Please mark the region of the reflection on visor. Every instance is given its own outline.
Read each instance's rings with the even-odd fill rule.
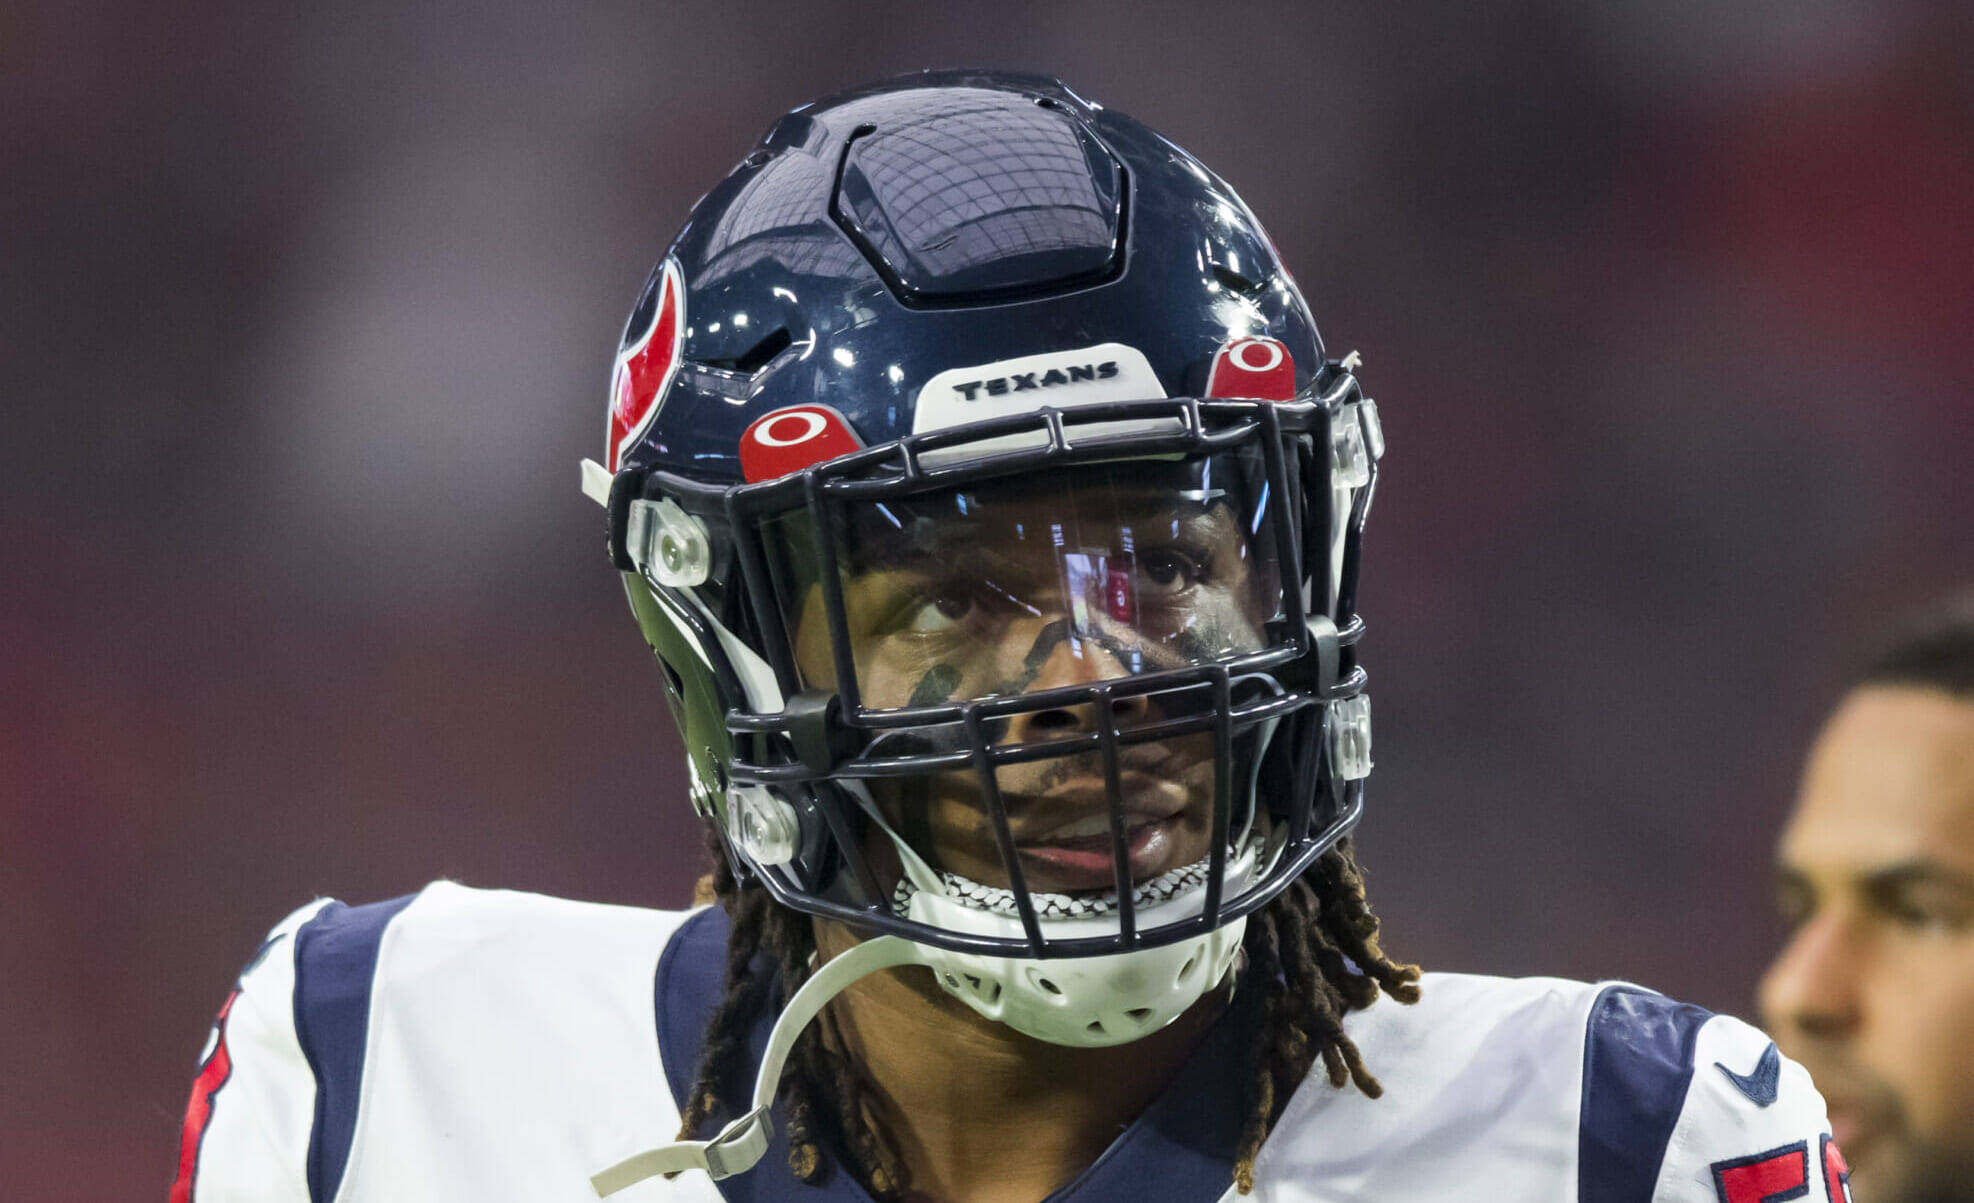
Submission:
[[[1191,666],[1267,647],[1266,626],[1283,608],[1258,462],[1228,454],[1187,461],[1141,461],[1058,470],[1041,479],[997,480],[981,486],[836,506],[829,515],[853,663],[863,706],[884,709],[1005,696]],[[808,685],[828,687],[834,678],[827,614],[814,580],[799,598],[787,598],[798,662]]]

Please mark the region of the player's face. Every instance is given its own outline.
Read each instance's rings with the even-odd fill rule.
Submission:
[[[1782,836],[1779,860],[1781,907],[1794,932],[1761,983],[1761,1004],[1767,1024],[1783,1050],[1806,1065],[1829,1104],[1834,1136],[1854,1167],[1858,1198],[1919,1197],[1935,1178],[1974,1170],[1974,703],[1920,688],[1868,687],[1855,691],[1833,715],[1810,755],[1797,809]]]
[[[862,703],[868,708],[893,708],[1016,695],[1123,678],[1264,647],[1263,625],[1280,607],[1278,576],[1252,535],[1257,525],[1238,488],[1188,476],[1189,488],[1150,487],[1159,467],[1079,470],[886,505],[879,521],[846,523],[845,608]],[[994,772],[1029,889],[1052,892],[1105,889],[1116,881],[1103,757],[1094,749],[1003,765]],[[1142,881],[1199,860],[1208,854],[1215,761],[1211,733],[1201,731],[1122,746],[1118,771],[1133,880]],[[974,769],[964,767],[907,781],[874,783],[873,792],[892,826],[935,867],[1001,888],[1010,881]],[[1097,731],[1096,706],[1083,704],[1025,712],[990,724],[989,742],[997,745],[1070,743]],[[1120,731],[1207,711],[1206,690],[1116,699],[1114,717]],[[834,681],[821,605],[809,605],[797,634],[798,658],[811,681]],[[964,747],[956,724],[882,737],[878,746],[897,753]]]

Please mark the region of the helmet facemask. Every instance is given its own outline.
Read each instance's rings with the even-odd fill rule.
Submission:
[[[937,967],[948,987],[996,1018],[1030,1028],[993,1001],[1034,962],[1133,954],[1139,979],[1147,950],[1170,946],[1168,972],[1187,1004],[1223,977],[1238,946],[1243,916],[1269,898],[1355,820],[1355,789],[1318,789],[1324,703],[1362,685],[1355,673],[1340,687],[1338,636],[1324,613],[1335,586],[1303,575],[1304,562],[1321,574],[1332,561],[1327,481],[1305,490],[1303,476],[1328,439],[1329,406],[1318,400],[1276,404],[1184,400],[1118,404],[983,423],[840,457],[791,479],[710,493],[656,472],[643,488],[681,503],[733,538],[733,566],[755,606],[743,620],[695,601],[711,632],[697,643],[715,651],[762,650],[746,675],[774,674],[777,708],[736,704],[728,716],[730,779],[720,820],[737,865],[794,907],[962,957],[969,965]],[[1185,1006],[1112,1007],[1141,1021],[1035,1033],[1062,1043],[1115,1043],[1175,1017]],[[1067,964],[1027,990],[1060,997]],[[747,638],[717,637],[744,620]]]
[[[996,890],[1011,914],[1017,879],[1047,915],[1081,914],[1115,905],[1115,894],[1206,859],[1212,831],[1216,756],[1211,684],[1186,678],[1189,670],[1262,652],[1281,623],[1281,578],[1269,539],[1250,539],[1267,520],[1253,505],[1258,465],[1231,453],[1192,459],[1101,463],[829,508],[837,574],[833,599],[819,578],[782,603],[804,689],[850,697],[875,719],[983,701],[1014,706],[977,724],[993,786],[984,786],[973,734],[964,718],[876,728],[851,766],[890,839],[876,841],[878,858],[895,842],[974,896]],[[813,559],[788,543],[811,532],[804,521],[769,527],[784,563]],[[1109,814],[1113,793],[1124,818],[1125,873],[1119,874]],[[840,613],[849,655],[839,657],[831,628]],[[1229,819],[1236,840],[1252,824],[1250,810]],[[1106,727],[1115,734],[1114,756],[1104,750]],[[1004,858],[1003,829],[1017,856]],[[849,660],[849,691],[837,662]]]

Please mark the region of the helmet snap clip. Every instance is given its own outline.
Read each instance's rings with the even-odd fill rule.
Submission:
[[[640,568],[661,585],[675,588],[697,586],[709,578],[711,564],[710,541],[703,523],[668,498],[653,501],[640,499],[632,502],[628,515],[626,544]]]
[[[1368,776],[1372,767],[1370,699],[1367,694],[1352,696],[1330,702],[1330,749],[1333,771],[1343,780],[1359,780]]]
[[[728,832],[737,847],[758,865],[769,866],[787,864],[795,858],[800,842],[799,820],[792,806],[760,785],[734,785],[728,792]]]

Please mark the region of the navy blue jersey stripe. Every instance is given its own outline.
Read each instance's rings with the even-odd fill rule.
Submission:
[[[1208,1034],[1159,1098],[1090,1168],[1044,1203],[1098,1203],[1119,1199],[1157,1200],[1161,1203],[1209,1203],[1222,1197],[1231,1185],[1242,1113],[1239,1040],[1255,1020],[1248,1005],[1259,993],[1250,989]],[[716,906],[688,919],[669,941],[659,961],[655,984],[657,1028],[664,1071],[673,1096],[683,1110],[711,1016],[723,994],[729,920]],[[755,1169],[718,1182],[722,1196],[734,1203],[771,1203],[778,1200],[870,1203],[869,1196],[846,1173],[832,1173],[820,1186],[806,1187],[788,1172],[784,1117],[778,1113],[770,1149]],[[722,1085],[723,1098],[740,1106],[748,1098],[775,1016],[767,1013],[757,1018],[749,1035],[747,1064]]]
[[[299,1043],[317,1082],[316,1102],[306,1167],[311,1203],[331,1203],[340,1185],[354,1134],[364,1066],[371,993],[382,935],[389,923],[415,895],[352,908],[335,901],[326,906],[296,933],[294,1017]]]
[[[1045,1203],[1101,1203],[1112,1200],[1147,1200],[1205,1203],[1224,1197],[1232,1185],[1243,1114],[1241,1038],[1260,1020],[1253,1005],[1262,991],[1250,988],[1242,993],[1187,1059],[1174,1079],[1138,1120],[1083,1174],[1048,1199]]]
[[[716,905],[688,919],[673,936],[660,957],[656,978],[656,1008],[661,1061],[675,1100],[683,1111],[710,1021],[724,993],[726,949],[730,928],[729,917]],[[755,1168],[717,1182],[722,1197],[735,1203],[766,1203],[773,1200],[798,1199],[820,1203],[871,1203],[869,1195],[847,1174],[836,1171],[815,1187],[802,1184],[789,1171],[786,1115],[777,1107],[769,1148]],[[766,1008],[749,1029],[745,1062],[721,1083],[721,1097],[734,1107],[747,1107],[775,1014]],[[711,1136],[733,1116],[719,1113],[698,1137]]]
[[[725,951],[730,927],[729,916],[715,905],[686,920],[666,943],[657,964],[655,1009],[660,1055],[667,1083],[682,1112],[711,1018],[724,991]]]
[[[1609,987],[1593,1003],[1586,1031],[1580,1116],[1578,1203],[1646,1203],[1650,1200],[1664,1156],[1692,1079],[1694,1047],[1699,1029],[1712,1015],[1703,1009],[1633,987]]]

